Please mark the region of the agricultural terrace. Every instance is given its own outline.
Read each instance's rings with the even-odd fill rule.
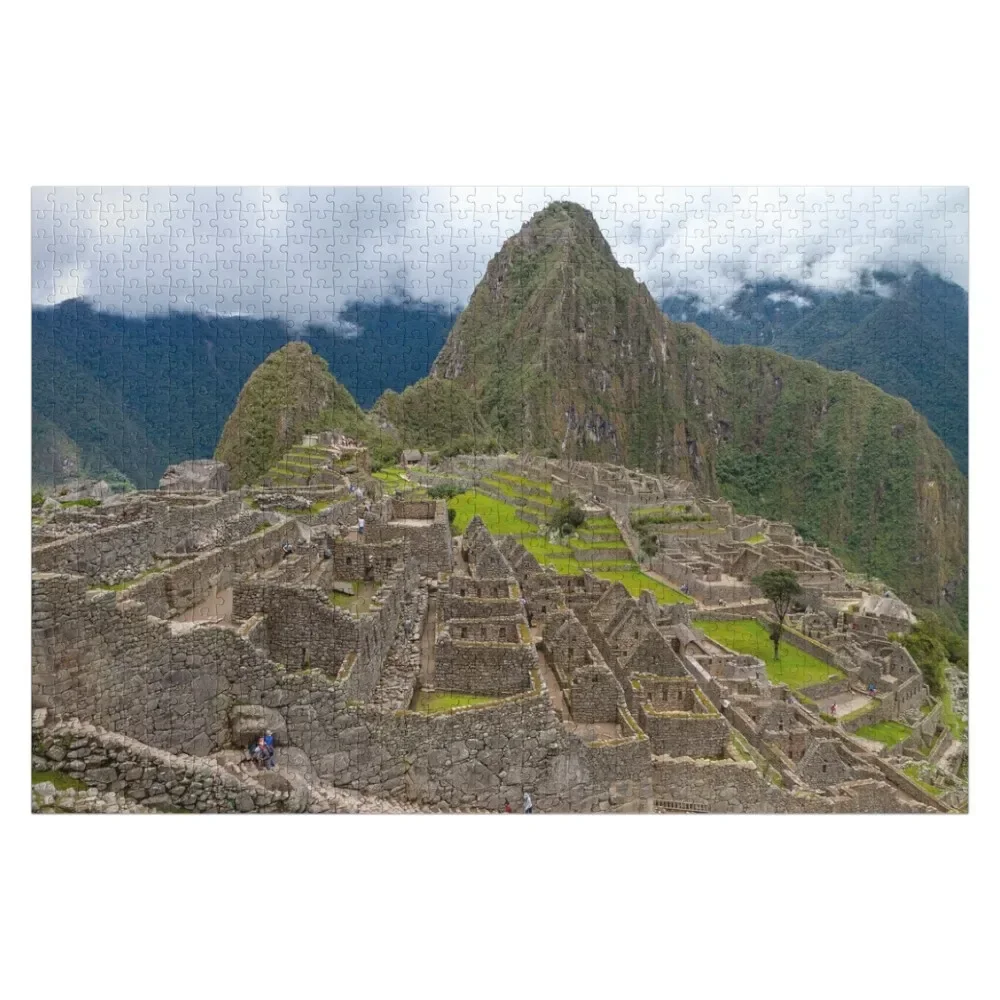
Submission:
[[[522,519],[519,506],[473,490],[451,497],[447,506],[456,512],[452,527],[453,533],[462,534],[473,517],[478,515],[493,535],[512,535],[544,565],[550,566],[563,575],[578,575],[589,569],[600,578],[623,584],[632,596],[638,597],[643,589],[650,590],[660,604],[668,604],[691,601],[685,595],[642,572],[625,545],[613,520],[609,517],[589,518],[574,535],[563,542],[551,542],[544,526]],[[519,497],[517,477],[498,475],[487,481],[489,485],[514,499]],[[606,554],[614,551],[613,557],[589,560],[585,553],[596,549]],[[536,489],[542,489],[545,484],[522,480]]]
[[[398,467],[392,466],[388,466],[372,473],[373,478],[379,479],[384,485],[389,493],[398,488],[409,488],[417,485],[403,478],[404,470]]]
[[[773,644],[767,631],[756,619],[740,619],[731,621],[696,620],[692,623],[713,640],[736,652],[752,655],[764,661],[769,681],[775,684],[787,684],[792,691],[844,677],[842,671],[791,645],[784,641],[780,643],[780,660],[775,660]]]

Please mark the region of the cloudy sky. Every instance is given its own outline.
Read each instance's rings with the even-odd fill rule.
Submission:
[[[282,317],[297,326],[307,322],[331,323],[347,301],[407,297],[464,306],[491,256],[532,214],[553,200],[571,199],[591,209],[619,262],[633,269],[657,300],[671,293],[690,292],[719,304],[744,280],[780,276],[826,288],[851,286],[863,268],[903,269],[919,262],[968,288],[968,190],[964,188],[456,188],[77,188],[33,188],[32,227],[32,302],[45,305],[84,295],[105,311],[144,313],[191,308],[207,312]]]

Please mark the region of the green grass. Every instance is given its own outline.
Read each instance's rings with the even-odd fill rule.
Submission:
[[[756,619],[740,619],[733,621],[714,621],[698,620],[692,623],[710,638],[737,652],[755,656],[764,661],[769,679],[774,684],[786,683],[793,691],[845,676],[841,671],[783,641],[780,645],[781,660],[775,660],[773,646],[768,633]]]
[[[432,692],[418,691],[410,710],[430,714],[444,712],[452,709],[496,703],[502,699],[486,696],[481,696],[455,692]]]
[[[872,699],[871,701],[857,709],[839,718],[839,723],[844,723],[852,721],[870,713],[881,704],[880,699]]]
[[[91,508],[100,506],[103,502],[99,499],[87,497],[75,500],[65,501],[60,500],[59,503],[64,507],[82,507]]]
[[[538,537],[538,530],[537,526],[520,518],[518,509],[509,504],[473,490],[462,493],[448,500],[448,508],[456,510],[456,517],[453,523],[453,532],[464,533],[471,519],[478,514],[492,535],[502,535],[507,534],[521,536]]]
[[[942,723],[951,731],[953,737],[960,740],[965,734],[966,724],[954,710],[952,700],[950,686],[946,684],[942,696],[942,709],[940,718]]]
[[[587,550],[592,549],[621,549],[623,552],[628,553],[628,549],[624,542],[620,541],[620,536],[618,540],[613,540],[609,538],[606,540],[593,540],[571,539],[569,543],[571,548]]]
[[[630,518],[639,518],[660,515],[673,515],[687,513],[683,504],[664,505],[658,505],[636,508],[630,510]]]
[[[745,540],[749,544],[757,544],[767,541],[767,536],[762,533],[757,533]]]
[[[912,728],[896,721],[884,721],[879,723],[867,725],[856,730],[854,735],[866,739],[880,742],[889,747],[896,745],[906,739],[912,732]]]
[[[691,599],[680,592],[648,576],[637,568],[625,570],[597,570],[595,575],[603,579],[622,583],[633,597],[639,597],[643,590],[650,590],[661,604],[691,603]]]
[[[614,532],[617,537],[620,537],[618,528],[613,518],[606,516],[600,517],[588,518],[585,522],[583,529],[597,532]]]
[[[391,466],[387,466],[378,471],[372,473],[373,478],[378,479],[388,486],[406,486],[411,485],[410,481],[406,480],[402,478],[404,471],[401,467]]]
[[[930,794],[936,797],[940,796],[943,790],[919,778],[920,766],[916,764],[912,764],[903,768],[903,773],[905,774],[918,785]]]
[[[32,770],[32,785],[50,781],[55,787],[58,792],[69,789],[80,790],[86,790],[88,786],[84,782],[61,771],[44,771]]]
[[[514,535],[543,566],[551,566],[563,575],[578,575],[589,569],[602,579],[621,582],[633,597],[639,597],[643,588],[652,591],[659,602],[666,604],[690,602],[689,598],[670,587],[644,574],[628,556],[628,550],[621,543],[619,534],[617,544],[604,542],[592,543],[573,541],[568,546],[549,542],[546,536],[540,534],[537,526],[521,519],[516,508],[510,504],[469,490],[448,500],[448,507],[457,511],[451,530],[456,533],[463,533],[472,517],[478,514],[492,535]],[[579,562],[573,553],[573,549],[616,548],[620,546],[624,557],[617,562]],[[585,522],[582,529],[616,530],[612,518],[596,518]]]
[[[541,495],[537,493],[530,493],[525,489],[519,489],[510,482],[493,477],[485,477],[482,482],[498,490],[511,499],[518,499],[545,507],[555,506],[555,500],[549,495]],[[540,485],[533,488],[541,488]]]
[[[546,482],[531,479],[507,472],[498,471],[490,478],[503,480],[516,485],[533,489],[541,490],[551,495],[552,489],[551,484]]]

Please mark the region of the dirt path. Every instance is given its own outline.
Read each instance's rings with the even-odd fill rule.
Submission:
[[[539,669],[547,687],[550,700],[564,721],[568,721],[571,716],[556,675],[548,660],[548,654],[537,651]]]

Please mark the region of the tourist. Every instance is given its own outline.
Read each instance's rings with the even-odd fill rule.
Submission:
[[[322,557],[324,560],[328,560],[332,558],[332,552],[328,544],[323,548]]]
[[[524,814],[533,814],[533,805],[531,797],[529,793],[525,790],[523,799],[524,807]]]
[[[365,517],[359,517],[358,520],[357,531],[359,538],[363,536],[365,528]]]
[[[252,758],[258,768],[265,767],[269,768],[273,766],[274,751],[266,744],[264,735],[258,738],[252,754]]]
[[[509,802],[509,800],[505,799],[504,807],[503,812],[508,814],[512,812],[512,808]]]
[[[293,547],[290,542],[286,540],[282,545],[283,559],[292,553]]]

